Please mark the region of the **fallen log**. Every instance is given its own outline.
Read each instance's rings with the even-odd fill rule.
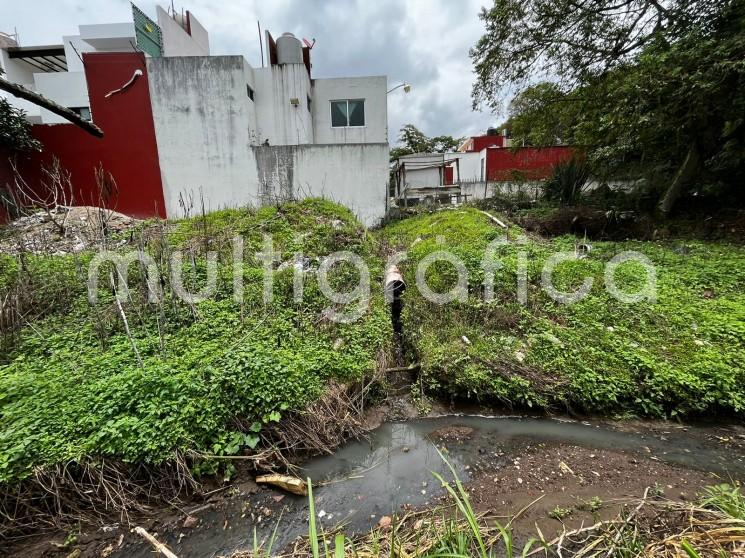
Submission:
[[[7,81],[6,79],[0,78],[0,89],[8,92],[19,98],[27,100],[64,118],[94,136],[99,138],[103,137],[103,131],[96,125],[81,118],[78,114],[71,110],[58,104],[55,102],[18,84]]]

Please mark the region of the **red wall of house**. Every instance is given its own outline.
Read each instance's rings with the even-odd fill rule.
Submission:
[[[43,144],[43,152],[19,158],[19,170],[30,185],[38,184],[41,176],[40,163],[48,164],[54,156],[58,157],[62,166],[70,172],[76,205],[94,205],[98,199],[94,170],[99,164],[114,177],[118,187],[118,196],[107,203],[110,208],[135,217],[165,217],[165,207],[144,54],[134,53],[97,53],[83,54],[84,63],[93,120],[104,132],[103,138],[96,138],[72,124],[34,125],[32,132]],[[137,68],[143,73],[125,90],[106,97],[107,93],[120,88],[131,79]],[[7,170],[0,167],[0,185],[11,179]]]
[[[501,135],[483,135],[485,136],[471,137],[472,142],[469,148],[469,151],[480,151],[485,148],[492,147],[504,147],[505,137]]]
[[[512,180],[516,175],[528,179],[544,179],[551,175],[556,164],[571,159],[575,152],[572,147],[564,146],[542,148],[530,147],[519,148],[515,151],[508,148],[495,148],[487,149],[486,156],[486,171],[488,180],[499,181]]]
[[[501,135],[484,135],[482,136],[473,136],[468,139],[464,149],[467,152],[472,152],[474,151],[478,152],[485,148],[492,147],[504,147],[506,138]]]

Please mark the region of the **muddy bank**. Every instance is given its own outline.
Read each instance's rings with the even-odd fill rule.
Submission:
[[[468,485],[474,509],[494,515],[512,515],[529,506],[514,522],[517,532],[527,536],[535,535],[535,523],[546,534],[552,536],[562,523],[569,529],[592,524],[597,518],[606,519],[616,515],[624,500],[641,497],[647,487],[652,487],[652,493],[683,501],[692,500],[706,486],[722,482],[721,475],[664,463],[654,456],[649,457],[628,451],[618,451],[552,443],[527,444],[509,465],[500,468],[484,465],[479,473]]]
[[[562,520],[571,526],[592,516],[592,511],[582,509],[583,503],[603,501],[601,514],[616,513],[615,500],[640,496],[648,485],[672,498],[693,499],[702,487],[728,478],[745,479],[745,429],[740,426],[686,426],[663,423],[596,423],[536,418],[455,416],[385,423],[370,433],[369,440],[350,442],[330,455],[305,462],[300,475],[313,478],[319,521],[326,529],[345,521],[347,533],[365,533],[384,516],[405,509],[428,507],[441,503],[443,494],[430,472],[448,473],[434,446],[442,449],[470,490],[475,508],[505,517],[515,513],[534,500],[543,497],[520,517],[517,527],[529,534],[536,521],[548,535],[562,524],[548,515],[557,508],[570,511]],[[282,515],[276,549],[307,533],[308,504],[306,500],[246,481],[214,493],[200,506],[154,510],[149,518],[131,518],[133,524],[142,525],[183,558],[226,555],[252,547],[254,527],[259,539],[268,537]],[[79,548],[81,557],[151,557],[151,547],[130,532],[125,519],[104,529],[84,528],[73,543],[59,549],[67,534],[12,549],[16,556],[65,556]]]

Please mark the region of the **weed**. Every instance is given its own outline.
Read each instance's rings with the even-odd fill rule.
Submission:
[[[297,250],[315,258],[345,247],[354,250],[370,263],[371,273],[381,273],[374,243],[347,209],[319,199],[256,210],[226,210],[164,226],[156,221],[142,225],[143,248],[158,262],[176,248],[184,249],[185,282],[188,289],[200,289],[206,268],[205,246],[218,252],[217,295],[203,302],[186,304],[173,295],[168,277],[163,277],[164,298],[159,304],[147,302],[146,275],[136,264],[130,271],[130,295],[118,311],[111,290],[101,289],[97,305],[88,304],[84,268],[93,255],[0,257],[0,302],[13,292],[25,298],[10,321],[17,326],[0,347],[0,487],[13,493],[18,482],[32,478],[34,470],[54,471],[59,463],[68,472],[102,460],[146,470],[186,460],[193,475],[233,475],[234,467],[223,456],[255,453],[260,438],[272,442],[277,423],[315,403],[334,383],[355,383],[375,373],[391,344],[390,318],[381,293],[374,293],[369,310],[354,324],[338,324],[322,320],[328,301],[322,296],[314,273],[307,274],[302,300],[294,300],[292,270],[274,272],[275,300],[263,303],[262,264],[252,254],[261,250],[263,232],[272,232],[277,250],[287,262]],[[232,300],[232,235],[245,235],[244,300]],[[353,275],[342,269],[329,273],[342,293],[355,281]]]
[[[568,161],[557,164],[554,170],[553,176],[548,179],[544,184],[544,198],[550,201],[556,201],[566,205],[572,205],[578,202],[585,188],[589,176],[587,167],[583,161],[574,158]]]
[[[555,508],[548,513],[549,517],[558,521],[562,521],[568,517],[572,515],[573,511],[571,508],[563,508],[557,505]]]
[[[582,511],[587,511],[593,514],[595,514],[602,509],[604,505],[604,501],[598,496],[595,496],[588,501],[584,501],[576,508]]]
[[[720,511],[733,519],[745,521],[745,496],[741,492],[741,488],[739,485],[721,484],[705,488],[701,503],[702,506]]]

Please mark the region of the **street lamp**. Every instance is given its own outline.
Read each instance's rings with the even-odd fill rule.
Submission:
[[[405,82],[398,85],[387,91],[387,94],[389,94],[393,91],[399,88],[403,87],[405,93],[409,93],[411,90],[411,85]]]

